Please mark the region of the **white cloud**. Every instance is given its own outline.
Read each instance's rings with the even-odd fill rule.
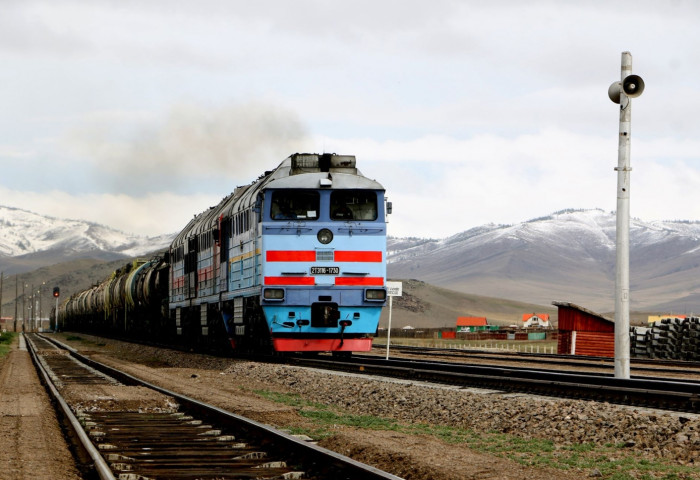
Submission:
[[[700,219],[698,140],[700,91],[696,80],[700,63],[699,3],[681,0],[663,4],[651,1],[579,2],[497,0],[493,2],[438,0],[427,3],[394,0],[345,2],[316,0],[251,2],[218,0],[81,1],[7,0],[0,18],[0,58],[3,62],[0,125],[0,203],[59,216],[84,217],[134,232],[160,233],[181,228],[189,218],[298,150],[355,154],[362,172],[384,184],[395,206],[389,232],[396,235],[444,236],[487,222],[510,223],[544,215],[563,208],[615,208],[618,108],[607,99],[607,86],[620,76],[620,52],[629,49],[635,56],[634,72],[644,76],[648,90],[634,102],[632,153],[632,214],[641,217]]]
[[[219,203],[223,195],[209,194],[180,195],[169,193],[150,193],[140,197],[116,194],[81,194],[77,195],[58,190],[43,192],[20,192],[0,187],[0,197],[3,205],[19,208],[58,218],[81,219],[105,225],[125,232],[148,236],[178,232],[186,225],[193,216]]]
[[[444,237],[484,223],[515,223],[567,208],[594,208],[615,210],[617,150],[615,139],[574,134],[562,129],[550,129],[538,133],[522,135],[514,138],[483,134],[464,140],[435,135],[404,141],[392,140],[382,142],[370,139],[312,138],[309,143],[324,146],[326,151],[357,155],[359,170],[383,184],[394,207],[394,213],[390,218],[389,234],[398,236]],[[135,233],[155,235],[181,229],[192,216],[215,204],[233,189],[233,184],[226,189],[207,194],[151,191],[142,195],[114,194],[72,194],[65,192],[31,193],[8,190],[0,191],[0,197],[10,205],[61,217],[84,218]],[[698,143],[690,140],[675,145],[670,139],[633,142],[632,164],[633,168],[631,209],[634,215],[645,219],[700,218],[700,172],[692,163],[698,161]],[[200,192],[214,183],[219,170],[205,161]],[[264,169],[273,168],[282,160],[281,156],[271,165],[251,164],[243,183],[253,181]],[[674,161],[668,164],[654,160],[662,155],[674,157]],[[314,151],[313,147],[302,150]]]
[[[552,129],[513,138],[484,135],[465,140],[433,136],[417,139],[410,142],[325,139],[325,143],[336,146],[332,151],[357,154],[359,169],[384,185],[394,205],[394,213],[390,218],[390,234],[397,236],[445,237],[484,223],[516,223],[567,208],[601,208],[608,211],[616,209],[617,155],[617,139],[574,134],[562,129]],[[689,141],[673,146],[667,141],[633,141],[631,160],[633,167],[631,208],[634,215],[646,219],[700,219],[700,171],[692,164],[698,162],[698,143]],[[676,159],[672,164],[658,163],[652,159],[663,152]]]

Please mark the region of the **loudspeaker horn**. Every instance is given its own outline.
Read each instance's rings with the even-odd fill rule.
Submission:
[[[619,104],[620,102],[620,95],[623,91],[628,97],[633,98],[640,96],[644,90],[645,84],[642,78],[637,75],[628,75],[622,82],[618,81],[612,83],[608,90],[608,96],[614,103]]]
[[[633,98],[640,96],[643,92],[645,87],[645,83],[641,77],[637,75],[628,75],[622,82],[622,90],[628,97]]]
[[[617,104],[621,103],[620,102],[621,81],[616,81],[611,84],[608,90],[608,95],[611,100],[612,101]]]

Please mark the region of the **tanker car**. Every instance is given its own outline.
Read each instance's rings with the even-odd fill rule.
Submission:
[[[66,329],[135,337],[202,348],[215,348],[224,343],[238,351],[312,352],[325,351],[344,353],[369,350],[386,298],[386,215],[391,212],[391,203],[386,201],[384,187],[357,171],[355,156],[329,154],[294,154],[247,186],[239,187],[216,206],[195,216],[175,238],[166,252],[146,262],[134,262],[124,266],[99,285],[73,295],[59,307],[59,325]]]

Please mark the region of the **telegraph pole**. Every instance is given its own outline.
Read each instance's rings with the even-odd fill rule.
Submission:
[[[26,285],[23,280],[22,301],[22,330],[24,333],[26,326],[26,300],[25,289]]]
[[[641,95],[644,89],[644,83],[640,76],[632,75],[632,55],[628,52],[623,52],[621,62],[621,81],[615,82],[609,87],[608,94],[611,100],[620,106],[618,157],[617,178],[616,257],[615,308],[615,378],[630,379],[630,362],[629,277],[629,235],[630,175],[631,171],[630,162],[631,128],[631,99]]]
[[[16,288],[14,306],[14,321],[13,332],[17,332],[18,307],[18,275],[16,275]]]

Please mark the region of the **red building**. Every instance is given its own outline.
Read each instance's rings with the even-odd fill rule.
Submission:
[[[614,321],[601,315],[574,304],[566,302],[552,302],[558,309],[558,319],[559,333],[557,354],[564,354],[592,356],[614,357]]]

